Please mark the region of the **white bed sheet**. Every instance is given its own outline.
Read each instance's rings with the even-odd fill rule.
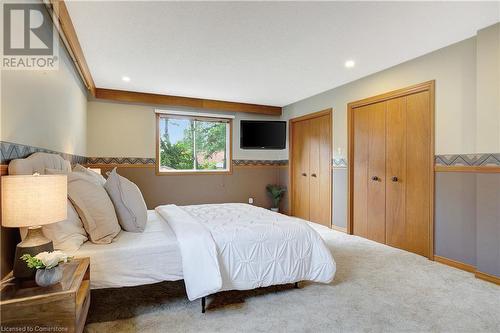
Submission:
[[[83,243],[82,248],[71,254],[76,257],[90,257],[91,288],[95,289],[142,285],[165,281],[174,281],[183,279],[182,266],[182,258],[176,237],[170,226],[153,210],[149,210],[148,219],[144,233],[134,233],[121,231],[111,244],[94,244],[90,242]]]

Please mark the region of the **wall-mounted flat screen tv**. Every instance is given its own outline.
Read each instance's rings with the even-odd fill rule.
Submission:
[[[265,121],[241,120],[240,127],[240,149],[286,149],[286,121]]]

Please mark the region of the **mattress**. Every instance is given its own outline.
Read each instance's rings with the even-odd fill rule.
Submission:
[[[96,244],[89,242],[84,243],[80,249],[71,254],[76,257],[90,257],[91,289],[108,288],[142,285],[165,281],[174,281],[183,279],[181,255],[175,234],[170,227],[155,211],[151,210],[148,214],[148,219],[144,233],[134,233],[121,231],[111,244]]]

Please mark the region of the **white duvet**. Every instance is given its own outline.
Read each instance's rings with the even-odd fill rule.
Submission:
[[[330,252],[319,235],[303,220],[275,213],[265,209],[245,204],[235,204],[237,203],[184,206],[168,205],[156,207],[156,211],[167,221],[176,235],[181,252],[183,273],[189,300],[193,300],[224,290],[245,290],[274,285],[290,283],[306,280],[327,283],[333,280],[337,268]]]

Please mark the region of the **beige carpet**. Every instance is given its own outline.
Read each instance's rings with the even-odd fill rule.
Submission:
[[[188,302],[182,282],[170,282],[131,288],[92,291],[91,307],[86,328],[88,332],[277,332],[500,332],[500,286],[473,278],[472,274],[430,261],[422,257],[363,239],[317,226],[331,250],[337,263],[337,274],[335,280],[329,285],[302,283],[300,289],[294,289],[290,286],[274,287],[245,292],[228,292],[209,297],[207,314],[200,313],[200,302]]]

